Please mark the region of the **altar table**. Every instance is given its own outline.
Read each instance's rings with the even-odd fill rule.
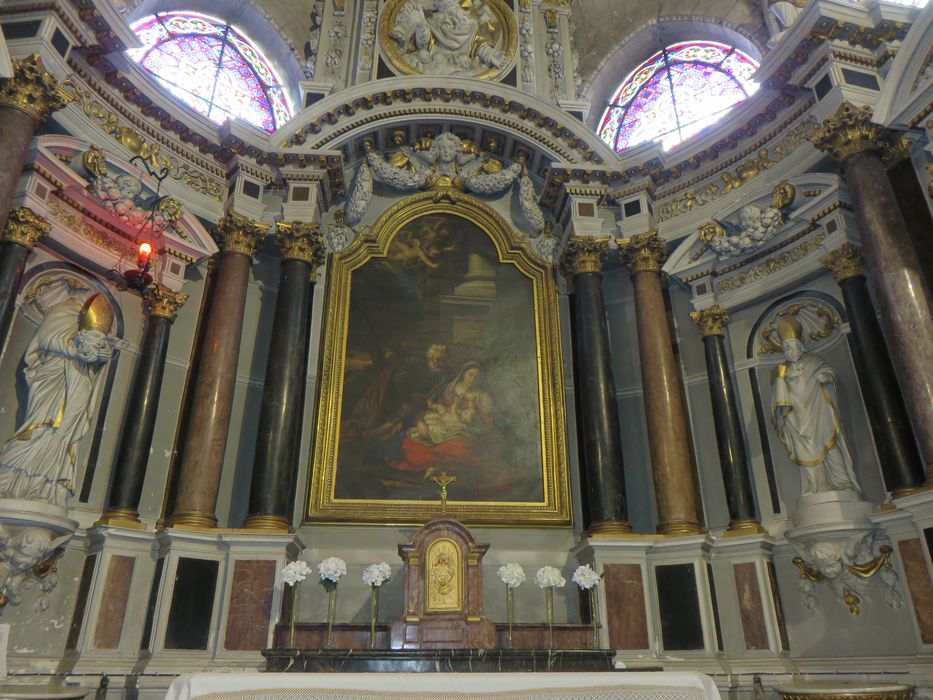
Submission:
[[[389,674],[199,673],[179,676],[170,687],[164,700],[350,700],[683,700],[721,700],[717,687],[707,675],[691,672],[566,673],[469,673]]]

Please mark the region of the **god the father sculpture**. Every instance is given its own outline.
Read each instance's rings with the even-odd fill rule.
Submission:
[[[88,430],[91,410],[96,403],[102,368],[112,355],[107,337],[114,320],[113,310],[103,296],[95,293],[83,305],[74,299],[50,307],[26,350],[24,374],[28,393],[25,415],[15,434],[0,448],[0,498],[33,500],[64,506],[73,489],[78,444]]]
[[[784,316],[777,321],[776,328],[786,360],[776,367],[772,375],[772,422],[791,460],[801,468],[802,496],[830,491],[845,490],[861,491],[853,467],[853,462],[842,427],[834,371],[820,356],[804,351],[803,330],[800,322],[795,316]]]

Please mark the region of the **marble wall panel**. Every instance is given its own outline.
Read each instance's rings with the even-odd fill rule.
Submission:
[[[645,606],[645,593],[641,567],[637,564],[606,564],[604,568],[607,621],[610,648],[626,650],[645,649],[649,648],[649,642]]]
[[[752,561],[733,565],[741,620],[746,650],[765,650],[769,648],[764,607],[755,564]]]
[[[898,547],[904,566],[908,587],[912,600],[921,639],[924,644],[933,644],[933,588],[919,538],[898,541]]]
[[[227,619],[227,626],[224,645],[225,649],[238,651],[259,650],[266,648],[268,641],[268,634],[275,583],[275,575],[276,563],[271,560],[239,560],[235,562]]]
[[[126,614],[128,599],[136,561],[134,557],[123,555],[113,555],[110,559],[101,599],[95,631],[94,647],[100,649],[115,649],[119,647]]]
[[[85,559],[79,584],[73,616],[66,643],[66,649],[76,649],[82,628],[84,615],[86,610],[90,588],[98,555],[94,553]]]

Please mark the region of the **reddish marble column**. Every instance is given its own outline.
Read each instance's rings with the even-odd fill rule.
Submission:
[[[658,533],[687,536],[701,532],[700,500],[688,436],[687,417],[680,386],[681,379],[676,366],[661,279],[661,266],[666,258],[666,245],[655,232],[632,236],[620,245],[620,257],[631,271],[635,294],[636,317],[649,444],[659,518]]]
[[[841,163],[852,201],[867,262],[869,276],[880,310],[885,339],[921,453],[929,469],[933,462],[933,298],[886,172],[883,159],[902,152],[896,135],[871,122],[871,109],[844,103],[837,112],[811,139],[815,145],[833,156]],[[927,485],[933,484],[933,469],[927,473]]]
[[[0,229],[4,226],[8,218],[15,190],[21,175],[26,154],[36,130],[48,117],[51,113],[61,108],[72,99],[62,91],[54,77],[46,71],[37,53],[22,59],[12,58],[14,73],[12,78],[0,81],[0,182]]]
[[[223,249],[219,259],[215,287],[207,314],[203,352],[198,373],[194,380],[192,405],[183,445],[174,510],[167,520],[168,526],[217,527],[215,509],[228,435],[249,276],[253,256],[268,227],[231,212],[217,226]]]

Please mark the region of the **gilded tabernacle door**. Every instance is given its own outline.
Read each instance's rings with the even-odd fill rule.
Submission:
[[[315,449],[308,518],[315,521],[409,524],[423,522],[439,511],[436,477],[444,473],[457,479],[450,487],[446,513],[465,522],[518,525],[568,525],[571,521],[557,299],[553,268],[537,260],[499,215],[476,198],[451,190],[413,195],[385,212],[369,233],[331,259],[328,270]]]

